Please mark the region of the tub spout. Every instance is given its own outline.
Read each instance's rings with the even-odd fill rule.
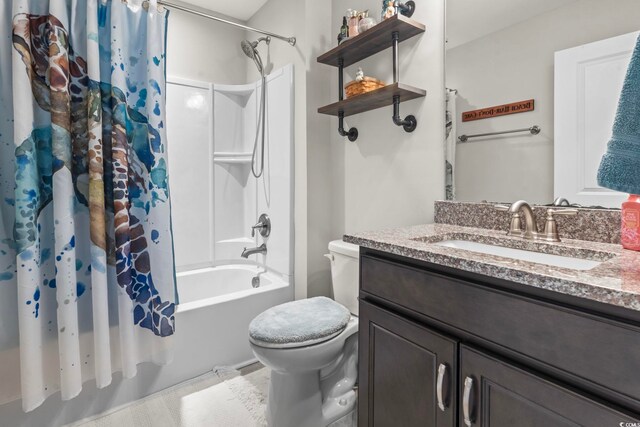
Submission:
[[[265,254],[267,253],[267,248],[265,243],[264,243],[258,247],[254,248],[248,248],[250,249],[244,248],[244,249],[241,255],[243,258],[247,258],[252,255],[260,253]]]

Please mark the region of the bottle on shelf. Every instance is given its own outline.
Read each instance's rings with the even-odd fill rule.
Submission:
[[[347,17],[345,16],[343,17],[343,21],[338,37],[338,44],[339,44],[343,41],[348,38],[348,34],[349,30],[348,28]]]
[[[360,13],[360,17],[358,26],[360,34],[366,31],[371,28],[377,24],[376,20],[372,17],[369,16],[369,11],[367,10],[365,11]]]
[[[358,35],[359,33],[358,25],[359,23],[359,14],[358,10],[348,9],[347,14],[348,12],[348,37],[353,37]]]

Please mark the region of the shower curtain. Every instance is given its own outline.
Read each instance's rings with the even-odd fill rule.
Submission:
[[[0,356],[12,340],[12,332],[19,336],[20,376],[22,404],[26,412],[38,407],[48,395],[60,390],[63,401],[77,396],[84,381],[94,378],[99,389],[110,384],[113,371],[121,371],[126,379],[135,375],[137,363],[148,361],[163,365],[170,361],[176,299],[165,132],[165,43],[167,11],[159,10],[155,1],[129,0],[8,0],[3,7],[0,88],[0,260],[0,297],[15,294],[18,308],[0,311]]]
[[[454,176],[455,158],[457,138],[456,125],[456,105],[457,91],[450,89],[446,89],[446,121],[445,154],[445,194],[446,200],[455,200],[455,181]]]

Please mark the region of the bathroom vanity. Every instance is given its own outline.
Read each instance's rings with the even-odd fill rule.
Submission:
[[[504,232],[445,224],[430,225],[344,236],[346,241],[360,245],[360,303],[359,426],[366,426],[614,426],[640,421],[640,254],[621,250],[618,245],[567,239],[560,243],[538,243],[505,236]],[[438,245],[438,242],[458,239],[594,261],[595,266],[552,266]]]

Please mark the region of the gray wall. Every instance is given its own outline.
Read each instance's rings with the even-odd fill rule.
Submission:
[[[554,52],[560,50],[627,33],[640,29],[640,3],[636,0],[580,0],[450,50],[446,52],[446,86],[458,89],[458,135],[480,133],[529,127],[536,124],[542,127],[541,135],[531,136],[526,134],[488,138],[457,146],[456,175],[457,199],[472,201],[486,200],[507,202],[524,198],[531,202],[548,203],[553,199]],[[531,98],[535,98],[535,111],[465,123],[460,122],[462,112]]]
[[[444,0],[433,0],[418,3],[413,19],[426,24],[427,32],[399,44],[400,81],[426,90],[428,96],[401,104],[400,111],[402,117],[412,113],[418,120],[417,130],[409,134],[393,123],[391,106],[349,117],[345,121],[348,126],[355,126],[360,133],[357,142],[351,142],[337,134],[337,119],[331,119],[331,163],[324,172],[333,176],[332,231],[323,237],[325,241],[341,237],[343,233],[432,222],[434,201],[444,197],[444,154],[443,150],[444,130]],[[345,83],[354,79],[358,67],[362,67],[365,75],[378,78],[392,84],[392,50],[388,49],[345,70]],[[333,0],[332,27],[334,40],[347,8],[368,9],[373,17],[380,19],[381,2],[377,0]],[[337,91],[337,74],[334,70],[331,91]],[[317,256],[314,262],[322,262]]]
[[[444,48],[444,0],[417,2],[417,9],[412,19],[426,24],[427,32],[399,44],[400,81],[426,90],[428,96],[400,104],[401,117],[412,114],[418,119],[418,127],[412,134],[393,124],[391,106],[349,117],[346,121],[348,125],[357,127],[360,135],[355,144],[337,135],[337,119],[332,120],[333,128],[331,134],[335,162],[340,168],[336,173],[342,175],[336,195],[342,206],[336,210],[335,237],[339,237],[345,231],[354,232],[376,228],[401,226],[428,222],[432,220],[434,200],[443,198],[444,161],[443,156],[444,124],[444,76],[443,72]],[[345,83],[354,79],[358,67],[362,67],[365,75],[375,77],[392,84],[392,50],[388,49],[346,69]],[[379,20],[381,4],[378,0],[333,0],[333,28],[336,35],[347,7],[354,7],[359,10],[369,9],[372,16]],[[337,79],[335,75],[331,89],[336,91]]]
[[[297,298],[319,295],[331,295],[330,264],[324,256],[329,241],[341,238],[344,232],[429,222],[433,218],[433,201],[443,197],[444,79],[444,0],[419,4],[414,19],[426,23],[428,31],[422,36],[400,45],[401,81],[426,89],[429,93],[426,98],[401,105],[402,115],[415,114],[419,121],[417,130],[409,135],[391,122],[392,111],[390,107],[350,117],[346,124],[358,127],[361,136],[354,144],[337,134],[337,118],[317,114],[317,107],[337,101],[337,68],[316,63],[317,56],[334,47],[338,31],[347,8],[368,9],[377,20],[381,6],[379,0],[334,0],[330,3],[314,1],[271,0],[250,19],[250,25],[285,34],[295,34],[300,42],[295,50],[277,41],[272,42],[270,60],[275,68],[292,61],[296,67],[296,225],[295,276]],[[391,49],[360,63],[366,73],[392,83]],[[345,82],[354,79],[358,64],[346,69]],[[250,79],[256,76],[253,64],[248,64],[248,75]]]
[[[171,10],[168,21],[167,54],[167,75],[171,77],[177,77],[221,84],[242,84],[247,83],[246,63],[248,59],[241,53],[240,42],[246,37],[245,30],[176,10]],[[234,20],[221,14],[220,16],[229,20]]]

